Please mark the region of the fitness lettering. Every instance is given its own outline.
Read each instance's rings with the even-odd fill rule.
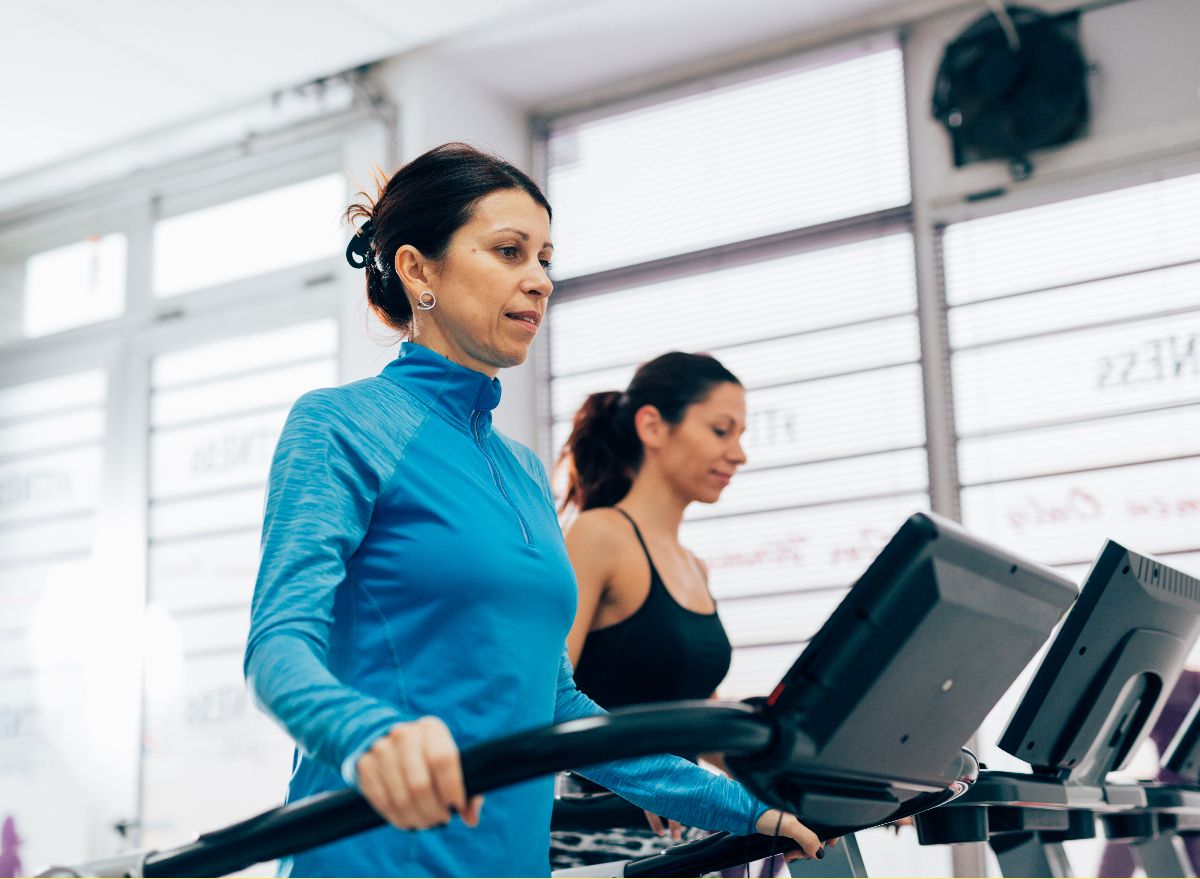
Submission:
[[[1092,493],[1082,488],[1072,488],[1058,501],[1051,502],[1032,496],[1025,498],[1021,505],[1010,510],[1006,517],[1014,529],[1020,532],[1043,525],[1100,518],[1105,515],[1107,505]],[[1148,517],[1162,519],[1200,515],[1200,497],[1186,497],[1168,500],[1161,497],[1155,497],[1148,499],[1128,499],[1115,507],[1131,518],[1144,518]]]
[[[793,536],[768,542],[748,551],[705,557],[704,561],[710,570],[720,568],[746,567],[772,563],[804,564],[807,559],[801,547],[810,540],[803,536]],[[887,542],[889,535],[877,529],[868,528],[849,538],[842,544],[836,544],[829,549],[829,561],[834,564],[868,562],[874,558]]]
[[[268,464],[279,433],[266,430],[257,430],[244,433],[231,433],[202,444],[192,449],[191,469],[193,474],[202,474],[226,471],[241,467],[262,466]]]
[[[69,497],[73,489],[72,475],[68,472],[43,468],[20,471],[6,474],[0,478],[0,510],[10,510],[26,504],[43,503]]]
[[[1148,341],[1131,350],[1115,355],[1100,358],[1096,387],[1101,390],[1130,385],[1151,382],[1160,382],[1187,377],[1200,377],[1200,346],[1197,341],[1200,335],[1194,334],[1186,338],[1170,337]]]

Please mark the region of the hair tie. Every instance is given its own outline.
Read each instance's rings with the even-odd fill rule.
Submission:
[[[348,244],[346,252],[346,258],[351,267],[358,269],[364,269],[370,259],[370,249],[374,234],[373,221],[369,218],[356,232]]]

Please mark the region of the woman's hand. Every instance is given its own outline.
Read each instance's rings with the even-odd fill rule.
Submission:
[[[448,728],[439,718],[427,716],[412,722],[396,724],[359,759],[357,768],[361,792],[375,810],[397,828],[408,830],[424,829],[449,823],[452,810],[457,811],[465,824],[472,827],[477,826],[483,797],[478,795],[467,802],[458,749]]]
[[[649,824],[656,835],[663,836],[667,828],[665,828],[661,817],[649,811],[644,810],[646,816]],[[679,822],[672,819],[667,819],[671,837],[678,842],[682,839],[682,826]]]
[[[822,858],[824,854],[822,843],[813,832],[803,825],[792,815],[771,808],[759,818],[755,829],[760,833],[770,836],[778,835],[782,839],[791,839],[800,847],[799,851],[786,852],[786,860],[790,861],[800,858]],[[828,845],[835,845],[838,839],[828,840]],[[781,850],[786,847],[785,843],[780,845]]]

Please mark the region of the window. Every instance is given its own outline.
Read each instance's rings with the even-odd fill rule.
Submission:
[[[83,241],[34,255],[26,261],[23,305],[23,331],[26,336],[35,337],[120,316],[125,307],[127,240],[122,232],[93,237]]]
[[[108,702],[116,687],[106,678],[113,649],[95,628],[113,623],[113,602],[93,561],[105,431],[106,374],[96,369],[0,388],[0,598],[0,813],[20,815],[19,832],[32,843],[23,855],[43,862],[85,855],[91,820],[121,799],[118,790],[96,791],[99,775],[92,764],[104,750],[110,766],[120,764],[120,731],[109,725]],[[53,788],[60,801],[52,803],[39,793]]]
[[[1200,574],[1200,457],[1194,435],[1200,420],[1200,302],[1194,293],[1200,277],[1200,176],[1182,177],[954,224],[945,229],[943,243],[963,523],[972,530],[1081,579],[1107,536],[1194,574]],[[1026,683],[1022,678],[989,716],[980,733],[981,756],[994,768],[1020,768],[1023,764],[993,747]]]
[[[1200,277],[1200,175],[1168,180],[953,225],[945,230],[944,247],[964,525],[1052,565],[1079,565],[1095,557],[1104,535],[1166,558],[1200,550],[1200,463],[1193,434],[1200,419],[1200,304],[1194,293]]]
[[[652,105],[598,117],[552,120],[546,145],[550,199],[555,206],[556,292],[550,307],[550,443],[555,454],[568,436],[573,415],[588,393],[625,387],[638,365],[670,349],[712,353],[739,377],[748,390],[747,464],[715,505],[690,508],[680,538],[709,565],[710,585],[735,648],[733,668],[722,686],[722,695],[733,698],[767,693],[906,515],[929,504],[912,240],[908,216],[908,169],[901,55],[893,43],[875,44]]]
[[[334,256],[344,249],[340,228],[340,216],[346,205],[346,181],[342,173],[328,175],[158,221],[154,231],[154,254],[153,287],[156,296],[168,297]]]
[[[143,767],[144,844],[176,844],[195,831],[277,803],[290,771],[291,740],[250,703],[242,675],[242,659],[257,568],[265,485],[274,449],[292,402],[307,390],[337,384],[337,321],[328,319],[237,337],[156,356],[151,369],[149,562],[150,642],[155,654],[147,668],[147,741]]]
[[[814,225],[907,204],[910,198],[902,55],[893,42],[884,41],[844,48],[833,57],[796,64],[747,82],[713,83],[695,93],[599,118],[566,118],[553,121],[547,145],[548,184],[555,210],[556,277],[565,278]]]

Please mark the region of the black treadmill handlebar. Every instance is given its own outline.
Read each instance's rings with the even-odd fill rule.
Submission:
[[[464,781],[469,796],[514,783],[584,765],[655,754],[715,751],[740,756],[754,756],[767,750],[775,739],[772,723],[755,709],[741,703],[694,701],[640,706],[518,733],[468,747],[461,752]],[[144,877],[221,876],[263,862],[320,846],[386,823],[356,790],[348,789],[316,795],[269,811],[237,824],[199,836],[193,843],[168,851],[151,853],[144,862]]]

